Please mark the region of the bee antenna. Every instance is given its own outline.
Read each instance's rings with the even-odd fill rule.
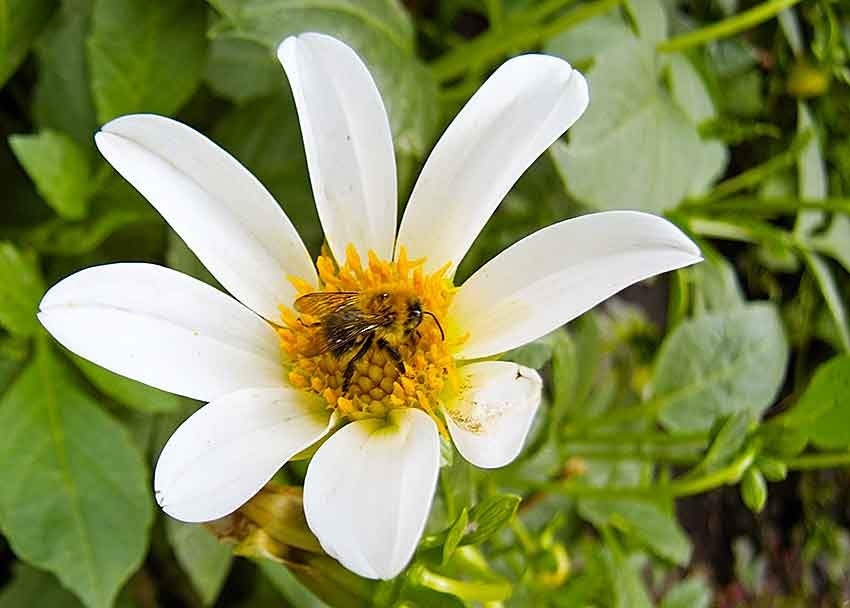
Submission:
[[[445,335],[442,327],[435,314],[429,311],[423,311],[421,312],[425,315],[429,315],[433,318],[439,329],[441,336],[441,338],[444,342],[445,338]]]

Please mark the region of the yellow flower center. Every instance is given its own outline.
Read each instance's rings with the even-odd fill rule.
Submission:
[[[322,396],[341,415],[352,420],[385,416],[391,409],[408,407],[421,409],[430,415],[444,435],[445,428],[436,411],[443,389],[457,390],[459,381],[451,351],[456,349],[466,338],[450,340],[443,332],[446,316],[455,289],[446,274],[449,264],[427,276],[422,269],[424,260],[409,261],[403,248],[396,262],[382,261],[370,250],[368,266],[364,268],[355,249],[349,244],[345,264],[340,267],[326,251],[316,261],[321,286],[318,291],[303,280],[289,278],[299,293],[294,310],[280,306],[283,325],[277,330],[288,359],[288,379],[293,386]]]

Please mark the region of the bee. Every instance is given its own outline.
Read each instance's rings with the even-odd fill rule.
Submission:
[[[423,309],[421,301],[412,290],[403,287],[395,288],[372,288],[361,292],[315,292],[298,297],[294,304],[297,311],[318,320],[309,327],[319,327],[324,340],[316,355],[329,351],[335,358],[341,358],[349,352],[355,351],[344,368],[342,388],[343,394],[347,393],[353,375],[355,363],[362,358],[373,344],[386,352],[401,374],[405,373],[404,363],[395,345],[414,339],[417,329],[426,315],[430,316],[438,327],[443,341],[445,335],[437,317],[431,312]]]

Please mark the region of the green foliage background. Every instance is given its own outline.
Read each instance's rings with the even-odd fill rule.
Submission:
[[[351,44],[371,67],[389,111],[403,200],[440,131],[499,62],[521,52],[542,51],[563,57],[589,75],[592,102],[585,116],[533,166],[506,198],[461,266],[461,279],[509,244],[551,222],[597,209],[634,208],[666,215],[699,242],[706,262],[650,283],[510,356],[544,372],[546,397],[521,459],[500,471],[478,471],[447,450],[432,518],[413,564],[398,580],[376,586],[349,605],[694,607],[746,605],[831,606],[849,598],[847,473],[816,471],[850,465],[850,38],[850,6],[840,0],[445,0],[0,0],[0,529],[3,534],[0,607],[321,606],[321,602],[276,562],[237,560],[203,528],[167,520],[153,505],[149,475],[167,435],[198,405],[117,376],[65,352],[42,331],[34,315],[45,288],[79,268],[120,260],[154,261],[214,282],[149,205],[97,155],[91,135],[102,123],[125,113],[148,112],[174,116],[201,130],[241,160],[276,196],[315,254],[321,244],[294,106],[273,49],[285,36],[311,30],[332,34]],[[299,485],[305,469],[296,463],[283,468],[281,480]]]

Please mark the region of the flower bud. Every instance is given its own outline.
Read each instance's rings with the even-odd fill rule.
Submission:
[[[749,509],[755,513],[761,512],[765,505],[767,497],[767,491],[765,479],[759,470],[754,467],[750,467],[745,473],[742,479],[740,491],[743,500]]]

